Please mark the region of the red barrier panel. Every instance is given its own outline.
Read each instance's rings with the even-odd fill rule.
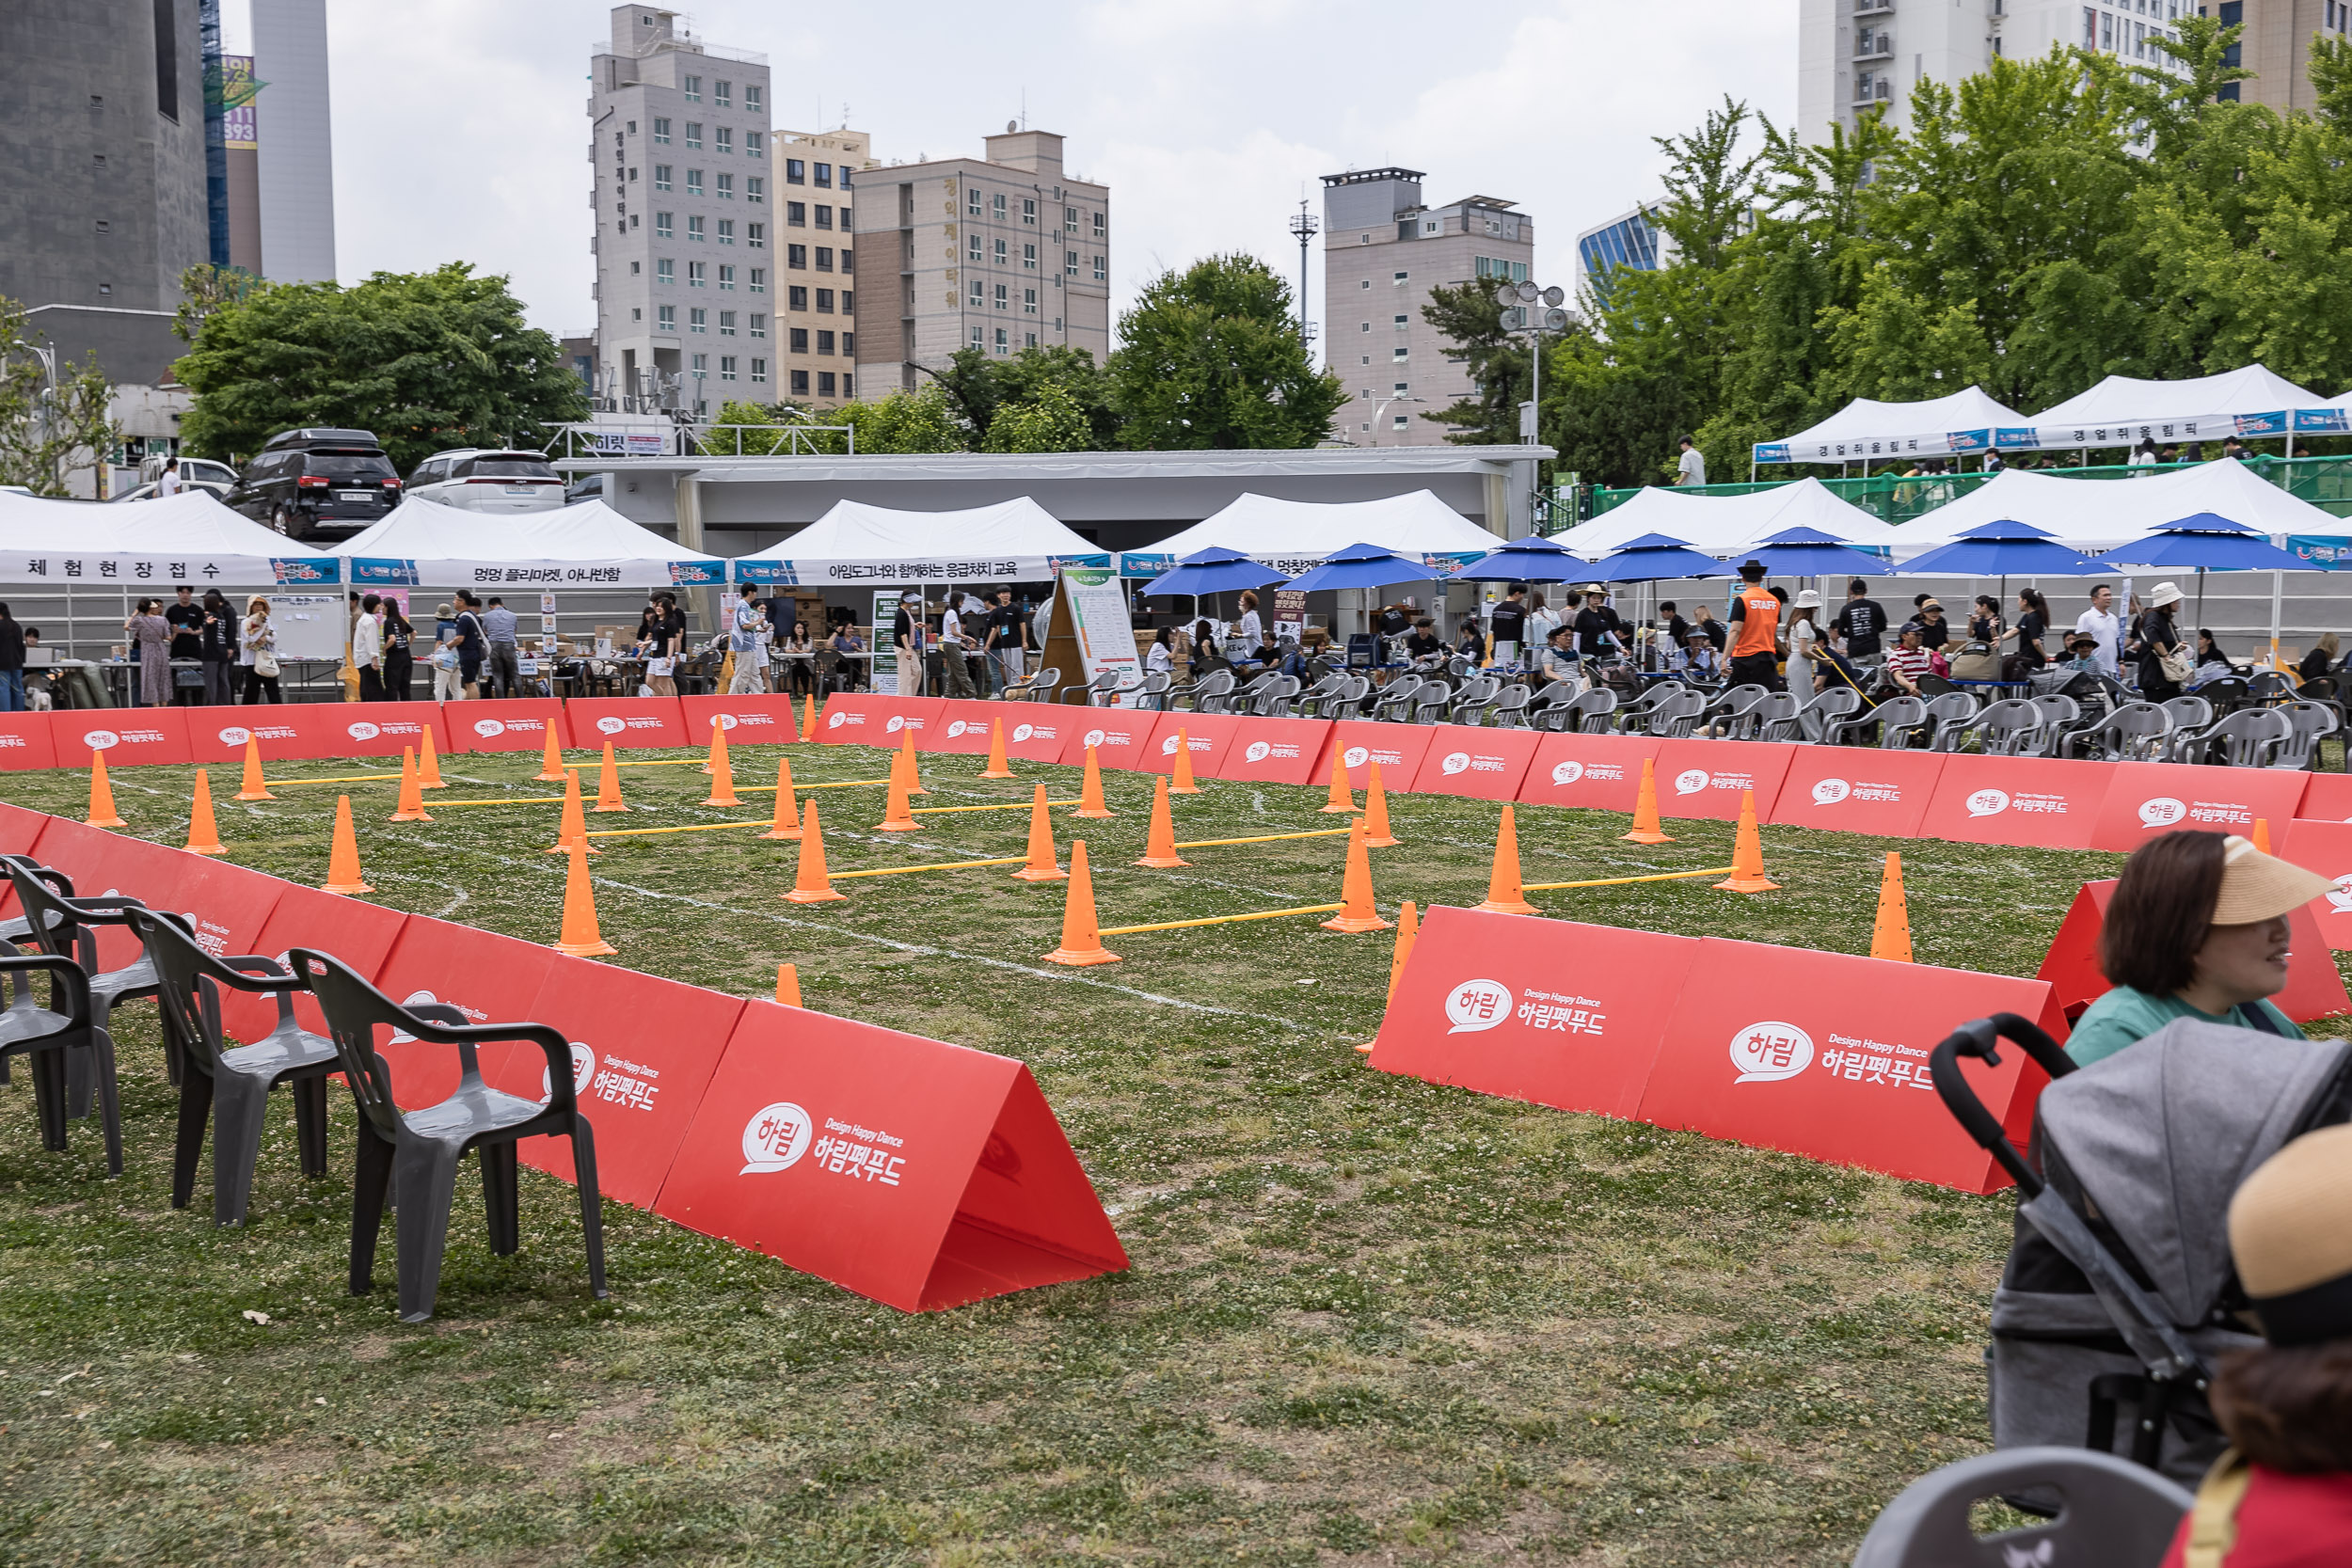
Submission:
[[[59,765],[53,736],[53,713],[11,712],[0,715],[0,770],[49,769]]]
[[[2118,765],[2105,762],[1953,754],[1947,758],[1917,835],[1955,842],[2075,849],[2090,847],[2095,821]]]
[[[404,926],[373,984],[390,999],[405,1006],[437,1002],[461,1008],[469,1023],[528,1022],[558,956],[546,947],[434,919],[417,918]],[[392,1073],[395,1099],[405,1109],[432,1104],[449,1097],[460,1081],[459,1057],[454,1046],[421,1042],[404,1033],[377,1044]],[[332,946],[305,942],[296,943],[333,953]]]
[[[682,745],[707,747],[714,719],[720,721],[731,747],[788,743],[797,737],[801,712],[798,700],[787,696],[749,694],[732,697],[709,695],[690,696],[680,699]]]
[[[1784,778],[1769,820],[1776,824],[1869,833],[1884,837],[1915,837],[1947,758],[1944,752],[1812,746],[1798,749]]]
[[[1752,792],[1758,821],[1771,821],[1784,778],[1800,748],[1785,742],[1738,742],[1686,738],[1666,740],[1661,748],[1655,768],[1661,814],[1667,818],[1738,820],[1743,798]]]
[[[129,835],[69,823],[43,835],[41,843],[45,859],[54,846],[62,851],[52,863],[72,877],[77,897],[95,897],[117,894],[137,899],[156,910],[184,911],[182,888],[187,871],[205,863],[205,858]],[[136,962],[144,950],[138,939],[126,926],[96,927],[100,970],[115,970]],[[78,828],[70,851],[60,837]]]
[[[689,731],[678,697],[571,699],[565,705],[566,721],[574,745],[597,751],[609,740],[617,750],[672,748],[709,743],[711,719],[705,716],[698,735]],[[730,734],[731,745],[739,738]]]
[[[379,979],[386,959],[411,918],[406,914],[358,899],[289,883],[279,883],[279,895],[259,934],[244,951],[282,960],[294,947],[304,947],[332,955],[372,984]],[[276,1027],[276,999],[223,993],[223,1025],[231,1037],[250,1042]],[[295,1014],[303,1029],[324,1035],[326,1023],[314,999],[306,993],[294,994]]]
[[[2281,857],[2335,881],[2336,890],[2310,907],[2322,936],[2332,951],[2352,950],[2352,823],[2303,819],[2290,824],[2277,848]]]
[[[537,752],[544,748],[548,726],[553,723],[560,747],[568,747],[572,741],[559,704],[549,699],[511,699],[447,704],[442,719],[452,752]]]
[[[264,761],[347,757],[398,757],[405,749],[421,752],[424,735],[431,729],[437,750],[448,752],[447,730],[440,722],[440,705],[431,702],[349,704],[338,702],[228,707],[186,708],[191,761],[214,767],[242,763],[248,735],[256,737]]]
[[[2199,829],[2251,836],[2256,819],[2267,819],[2274,833],[2281,832],[2296,814],[2306,788],[2306,777],[2297,771],[2201,765],[2120,763],[2092,832],[2090,847],[2127,853],[2153,835],[2176,829]]]
[[[61,766],[87,768],[92,751],[103,751],[109,769],[139,764],[184,764],[190,760],[186,715],[192,711],[179,706],[72,710],[52,713],[52,741]]]
[[[829,698],[820,716],[818,739],[831,743],[847,742],[898,748],[906,730],[914,731],[917,749],[922,750],[927,736],[947,705],[943,698],[907,697],[867,692],[864,693],[835,693]]]
[[[1088,710],[1045,704],[1023,702],[989,705],[1003,721],[1009,758],[1052,764],[1065,760],[1072,733],[1094,727]],[[1135,723],[1150,721],[1149,714],[1134,714],[1130,719],[1115,721],[1126,724],[1130,752],[1148,741],[1148,733],[1135,735]],[[1110,766],[1133,766],[1131,760]]]
[[[2306,785],[2296,813],[2296,817],[2335,822],[2352,821],[2352,774],[2313,773],[2305,774]]]
[[[1374,1068],[1565,1109],[1631,1117],[1635,1113],[1677,997],[1700,948],[1692,938],[1438,906],[1428,911],[1369,1060]]]
[[[206,857],[182,854],[186,863],[181,868],[176,892],[168,907],[192,916],[198,944],[215,958],[253,954],[273,911],[291,886],[279,879],[236,864]]]
[[[1318,773],[1328,767],[1328,752],[1339,751],[1353,786],[1363,787],[1369,784],[1369,762],[1379,761],[1384,791],[1409,792],[1435,734],[1435,727],[1364,721],[1343,721],[1334,723],[1326,756],[1318,765]]]
[[[1244,720],[1223,756],[1216,776],[1228,780],[1301,785],[1323,781],[1315,771],[1323,763],[1327,738],[1333,726],[1329,721],[1291,718],[1253,718]]]
[[[1148,770],[1153,735],[1163,716],[1155,711],[1055,705],[1045,708],[1051,717],[1033,721],[1037,733],[1025,743],[1041,751],[1055,732],[1063,737],[1057,761],[1065,766],[1083,767],[1089,744],[1094,746],[1100,767],[1128,770]],[[1013,741],[1019,726],[1008,728],[1010,754],[1023,755],[1022,743]]]
[[[1958,1023],[2004,1010],[2035,1019],[2062,1038],[2065,1024],[2045,982],[1714,938],[1700,939],[1695,971],[1706,982],[1684,987],[1640,1103],[1640,1119],[1970,1192],[1993,1192],[2009,1180],[1960,1127],[1932,1089],[1928,1054]],[[2021,1144],[2029,1131],[2031,1103],[2045,1077],[2022,1051],[2005,1050],[1997,1069],[1967,1058],[1961,1064],[1980,1100]]]
[[[1649,736],[1545,734],[1522,782],[1518,799],[1526,803],[1630,814],[1637,804],[1643,760],[1655,758],[1664,742]]]
[[[1019,1289],[1124,1270],[1128,1261],[1089,1182],[1025,1067],[1017,1061],[829,1016],[755,1002],[746,1007],[655,1207],[673,1222],[773,1255],[791,1266],[904,1310],[935,1310]]]
[[[1542,737],[1536,731],[1450,725],[1432,726],[1432,739],[1410,788],[1416,793],[1438,793],[1497,801],[1515,801]]]
[[[1242,716],[1171,712],[1154,715],[1139,714],[1137,719],[1156,719],[1149,743],[1136,764],[1142,770],[1172,776],[1180,731],[1184,736],[1196,780],[1218,776],[1245,721]],[[1084,747],[1073,740],[1073,752],[1063,759],[1083,762]],[[1103,752],[1107,766],[1109,752]]]
[[[2113,879],[2086,882],[2077,893],[2036,975],[2051,983],[2058,1005],[2071,1021],[2112,987],[2099,965],[2098,949],[2105,911],[2117,886]],[[2270,1000],[2297,1023],[2352,1010],[2352,996],[2348,996],[2316,911],[2333,901],[2328,899],[2318,906],[2306,906],[2289,914],[2291,951],[2287,987]]]
[[[26,808],[0,802],[0,854],[27,855],[40,861],[39,846],[52,825],[63,819]],[[19,912],[12,879],[0,872],[0,918],[13,917]]]
[[[947,699],[936,723],[927,728],[917,742],[919,750],[947,753],[986,755],[990,744],[992,721],[1003,720],[1008,735],[1014,726],[1005,710],[1025,706],[1019,704],[998,704],[992,701]],[[1056,742],[1057,756],[1060,742]]]
[[[560,1028],[570,1042],[575,1091],[593,1129],[600,1191],[605,1196],[650,1210],[745,1005],[743,999],[593,961],[556,955],[538,996],[520,1012],[500,1015],[500,1022],[525,1020]],[[526,1041],[484,1055],[485,1081],[513,1095],[538,1101],[548,1094],[546,1054]],[[576,1178],[570,1139],[533,1136],[518,1147],[521,1162],[569,1181]]]

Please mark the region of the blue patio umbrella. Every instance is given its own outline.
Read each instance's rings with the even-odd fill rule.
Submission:
[[[1561,546],[1539,535],[1530,535],[1505,543],[1488,554],[1455,569],[1451,578],[1462,580],[1492,580],[1557,583],[1589,576],[1591,567]]]
[[[2305,560],[2277,546],[2251,528],[2211,513],[2201,513],[2169,523],[2140,539],[2105,552],[2098,560],[2106,564],[2196,570],[2326,570],[2322,563]]]
[[[1372,589],[1402,582],[1433,580],[1442,574],[1422,561],[1412,560],[1378,546],[1359,543],[1342,548],[1321,563],[1282,585],[1286,590],[1299,592],[1333,590]]]
[[[1798,526],[1774,534],[1741,558],[1760,561],[1770,575],[1810,577],[1851,576],[1866,572],[1883,573],[1887,564],[1883,559],[1851,547],[1824,531]]]
[[[1595,563],[1589,571],[1590,580],[1614,583],[1731,576],[1737,568],[1690,547],[1685,542],[1657,533],[1639,535]]]
[[[2071,576],[2096,575],[2112,569],[2109,565],[2085,556],[2057,542],[2048,532],[2014,520],[2003,519],[1978,525],[1949,543],[1926,551],[1894,569],[1900,574],[2003,578],[2010,576]]]
[[[1145,585],[1139,592],[1144,596],[1186,595],[1196,597],[1228,592],[1260,588],[1283,580],[1284,574],[1239,552],[1224,547],[1208,547],[1186,556],[1173,569]]]

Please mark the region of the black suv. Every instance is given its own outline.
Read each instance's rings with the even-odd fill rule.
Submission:
[[[310,428],[280,433],[267,440],[261,454],[246,466],[225,501],[229,506],[293,539],[341,538],[361,531],[387,515],[400,500],[403,487],[395,468],[370,431]]]

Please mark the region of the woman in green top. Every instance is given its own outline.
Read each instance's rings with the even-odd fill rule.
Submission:
[[[2264,853],[2243,837],[2184,830],[2151,839],[2129,857],[2109,904],[2101,934],[2101,968],[2115,988],[2092,1003],[2074,1025],[2066,1050],[2077,1064],[2087,1066],[2133,1044],[2176,1019],[2194,1018],[2296,1039],[2301,1033],[2268,998],[2286,986],[2290,950],[2289,913],[2335,888],[2320,875]]]

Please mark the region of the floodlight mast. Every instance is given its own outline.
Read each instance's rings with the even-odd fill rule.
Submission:
[[[1302,341],[1311,341],[1311,333],[1308,320],[1309,255],[1311,241],[1320,229],[1320,219],[1310,212],[1308,199],[1302,198],[1299,203],[1299,212],[1289,220],[1288,229],[1297,238],[1301,254],[1300,290],[1298,295],[1298,312]]]

